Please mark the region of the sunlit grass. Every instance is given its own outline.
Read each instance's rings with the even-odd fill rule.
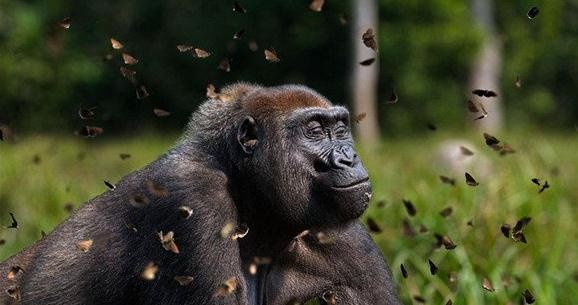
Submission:
[[[578,286],[576,279],[578,270],[578,226],[574,223],[578,213],[578,138],[575,134],[526,137],[523,133],[503,136],[518,152],[503,158],[484,145],[479,134],[463,134],[470,143],[468,147],[476,150],[468,170],[481,185],[474,187],[466,186],[462,172],[452,172],[437,154],[440,144],[448,135],[433,133],[427,136],[402,140],[386,140],[379,149],[361,151],[362,157],[370,172],[374,188],[374,198],[367,214],[375,219],[383,229],[382,233],[373,235],[391,266],[405,304],[410,304],[414,295],[421,295],[430,304],[444,304],[450,298],[457,304],[517,304],[524,289],[530,289],[539,304],[566,304],[575,297]],[[9,212],[14,212],[19,222],[19,229],[0,229],[0,238],[6,241],[0,247],[0,261],[38,240],[42,231],[49,232],[70,214],[64,209],[68,202],[77,207],[87,200],[105,191],[104,179],[115,182],[128,173],[145,165],[166,151],[177,140],[178,134],[137,136],[114,140],[95,139],[85,140],[72,137],[44,136],[25,136],[15,143],[0,142],[0,225],[10,224]],[[532,216],[532,221],[524,231],[529,244],[515,242],[502,236],[499,229],[504,222],[512,225],[522,216]],[[447,235],[458,245],[454,250],[433,250],[434,232]],[[418,233],[415,237],[403,236],[401,222],[406,216]],[[549,181],[551,188],[538,195],[538,187],[529,180],[535,177]],[[418,211],[416,217],[408,217],[401,199],[412,200]],[[440,183],[439,174],[456,178],[456,187]],[[484,276],[491,281],[496,291],[488,292],[481,287]],[[430,275],[428,259],[434,261],[440,269],[437,275]],[[447,206],[454,208],[451,216],[444,218],[438,213]],[[402,262],[409,271],[409,279],[402,278],[399,267]],[[119,153],[130,153],[132,158],[121,160]],[[449,274],[455,274],[458,282],[450,283]],[[419,233],[422,224],[428,229],[428,233]],[[466,224],[471,219],[474,227]]]

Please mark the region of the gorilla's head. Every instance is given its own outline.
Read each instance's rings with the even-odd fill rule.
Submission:
[[[322,226],[343,223],[359,217],[366,210],[371,194],[371,186],[367,172],[355,151],[351,133],[349,113],[345,108],[332,105],[326,98],[306,87],[290,85],[270,88],[257,87],[247,91],[237,101],[239,110],[244,115],[239,117],[236,135],[237,157],[243,159],[238,163],[240,172],[249,183],[245,183],[273,204],[272,212],[284,220],[297,227]]]

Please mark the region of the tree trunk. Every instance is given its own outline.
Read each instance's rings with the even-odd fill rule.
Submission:
[[[496,32],[494,9],[493,0],[472,0],[472,15],[474,19],[483,31],[484,40],[483,45],[474,61],[470,75],[470,89],[485,89],[492,90],[498,93],[498,97],[494,98],[475,98],[481,102],[488,113],[488,117],[476,121],[477,128],[484,131],[493,132],[502,129],[503,117],[502,102],[500,88],[500,78],[502,70],[502,47]],[[478,114],[469,116],[469,119],[480,115]]]
[[[377,41],[378,38],[378,10],[376,0],[353,0],[352,37],[354,51],[352,58],[352,68],[351,87],[353,106],[353,115],[358,115],[362,113],[366,113],[366,117],[357,126],[357,138],[363,145],[374,145],[378,143],[380,138],[380,134],[378,121],[377,98],[378,82],[379,62],[377,53],[363,44],[362,39],[363,33],[369,29],[373,29]],[[360,66],[359,61],[375,57],[377,59],[372,65],[366,66]]]

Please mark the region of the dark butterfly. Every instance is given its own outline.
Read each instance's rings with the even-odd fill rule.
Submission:
[[[470,156],[474,155],[474,152],[471,150],[463,146],[460,146],[460,150],[462,154],[466,156]]]
[[[406,269],[402,263],[400,266],[401,272],[403,277],[406,278],[408,277],[408,273]]]
[[[439,177],[442,183],[448,184],[454,186],[455,184],[455,179],[451,178],[441,175]]]
[[[433,275],[437,274],[438,270],[438,267],[430,260],[432,259],[428,259],[430,270],[431,274]]]
[[[492,97],[497,97],[498,95],[494,91],[482,89],[476,89],[472,91],[472,93],[478,96],[483,97],[491,98]]]
[[[417,212],[416,208],[415,207],[411,201],[404,199],[403,198],[403,203],[406,209],[408,214],[411,216],[415,216]]]
[[[12,223],[6,228],[12,228],[17,229],[18,227],[18,223],[16,219],[15,218],[14,214],[11,212],[9,212],[10,218],[11,216]]]
[[[368,228],[369,228],[371,232],[377,233],[381,233],[382,231],[382,230],[378,224],[373,218],[369,217],[367,218],[367,222]]]
[[[219,62],[218,69],[226,72],[230,72],[230,66],[229,59],[226,57]]]
[[[549,183],[547,182],[549,181],[545,181],[542,187],[539,191],[539,193],[541,193],[550,187]]]
[[[483,137],[484,135],[486,145],[491,146],[493,146],[501,142],[499,140],[493,136],[492,136],[487,133],[483,133]]]
[[[58,26],[59,26],[65,29],[69,29],[72,21],[71,17],[67,17],[58,22]]]
[[[234,33],[233,38],[233,39],[238,40],[242,39],[242,37],[243,37],[245,33],[245,29],[244,28]]]
[[[248,11],[237,1],[234,2],[233,11],[236,12],[241,13],[245,13]]]
[[[374,63],[376,59],[374,58],[371,58],[364,60],[358,63],[361,65],[364,66],[368,66]]]
[[[440,215],[445,218],[445,217],[449,217],[452,213],[453,212],[453,208],[451,207],[447,207],[440,211]]]
[[[474,187],[479,185],[479,184],[470,174],[466,172],[465,175],[465,177],[467,185],[472,186]]]
[[[104,184],[111,190],[113,190],[117,187],[115,185],[111,183],[106,180],[104,180]]]
[[[510,236],[511,226],[508,224],[504,224],[502,225],[501,225],[500,229],[502,233],[506,238],[510,238]]]
[[[523,292],[523,295],[524,299],[527,304],[533,304],[535,301],[535,299],[531,292],[527,289]]]
[[[392,90],[391,94],[386,102],[388,104],[392,104],[397,103],[398,99],[398,97],[395,91],[396,90]]]
[[[377,43],[375,40],[375,36],[373,30],[374,29],[369,28],[366,32],[362,34],[362,40],[365,46],[372,49],[372,50],[377,51]]]
[[[527,17],[532,20],[533,19],[539,14],[540,11],[537,6],[536,8],[535,6],[531,8],[530,8],[528,12],[527,13]]]

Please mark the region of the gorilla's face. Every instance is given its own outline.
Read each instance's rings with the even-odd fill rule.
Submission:
[[[349,113],[344,107],[332,107],[330,108],[319,108],[301,109],[294,112],[290,119],[289,129],[293,129],[291,140],[294,144],[294,152],[290,157],[301,166],[305,167],[311,179],[311,194],[312,204],[319,205],[324,212],[337,217],[340,220],[348,220],[358,218],[366,210],[371,194],[371,186],[367,172],[357,154],[354,148],[349,123]]]
[[[371,186],[368,175],[354,148],[349,123],[349,113],[344,107],[313,107],[299,108],[274,121],[262,121],[248,116],[241,125],[237,138],[243,150],[247,154],[249,178],[274,206],[272,212],[285,221],[296,227],[322,226],[343,223],[360,217],[367,207],[371,196]]]

